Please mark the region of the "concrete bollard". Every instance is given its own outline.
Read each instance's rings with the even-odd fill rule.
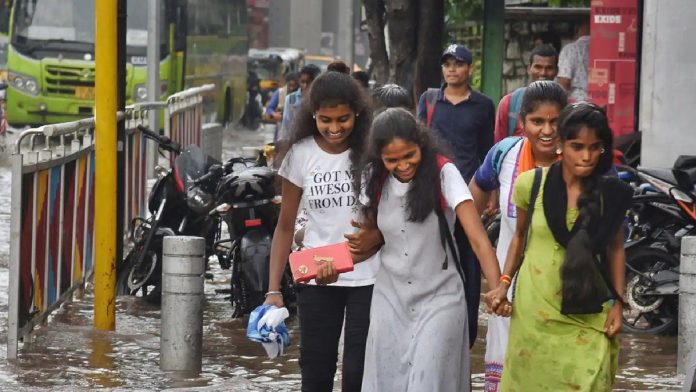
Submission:
[[[696,237],[691,236],[682,238],[681,251],[680,272],[679,293],[679,314],[678,361],[678,373],[682,374],[686,374],[686,380],[693,382],[696,369],[696,361],[694,363],[696,343]],[[685,385],[686,390],[690,390],[691,385]]]
[[[162,298],[161,313],[160,368],[166,371],[200,372],[202,360],[202,330],[205,260],[205,241],[202,237],[179,236],[165,236],[163,242]]]

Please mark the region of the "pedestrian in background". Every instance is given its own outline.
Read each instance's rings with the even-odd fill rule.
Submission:
[[[345,242],[344,234],[355,232],[354,221],[360,221],[353,185],[354,170],[362,157],[362,146],[370,127],[372,110],[362,88],[347,73],[327,72],[316,79],[295,121],[289,149],[279,171],[282,181],[282,205],[271,248],[269,290],[265,302],[282,308],[283,301],[279,288],[293,239],[294,225],[301,198],[306,200],[307,222],[302,246],[306,249]],[[337,362],[339,338],[345,322],[342,379],[343,391],[359,391],[363,373],[365,343],[369,326],[369,310],[377,263],[371,258],[355,265],[354,271],[337,275],[332,263],[326,263],[320,268],[316,279],[302,285],[296,285],[300,332],[300,364],[302,380],[302,391],[332,391]],[[376,235],[375,245],[365,249],[373,251],[355,257],[356,262],[375,253],[382,242],[378,230],[372,230]]]
[[[561,112],[557,127],[561,160],[547,169],[537,169],[521,173],[515,182],[513,200],[517,210],[516,230],[510,244],[503,274],[497,288],[493,290],[493,307],[499,315],[510,314],[506,299],[511,279],[517,272],[509,337],[500,391],[516,391],[567,390],[593,392],[611,390],[618,365],[618,340],[616,336],[622,326],[622,299],[625,272],[622,224],[633,193],[631,187],[614,177],[603,176],[612,165],[612,134],[605,112],[599,106],[583,102],[568,106]],[[498,306],[497,300],[504,301],[506,305]]]
[[[327,72],[331,71],[332,72],[338,72],[350,75],[350,67],[340,60],[335,60],[327,65]]]
[[[278,135],[278,140],[286,140],[290,137],[289,133],[292,126],[295,115],[300,109],[302,102],[302,97],[308,90],[314,80],[321,72],[319,68],[313,64],[309,64],[302,67],[299,74],[299,90],[287,95],[284,105],[283,117]]]
[[[273,94],[267,105],[265,112],[264,119],[275,124],[274,137],[274,142],[277,142],[280,125],[283,117],[283,112],[286,96],[296,91],[299,87],[299,74],[296,72],[289,72],[285,77],[285,85],[277,89]]]
[[[363,391],[468,391],[470,387],[470,368],[466,302],[462,272],[457,264],[452,232],[456,216],[481,262],[488,281],[497,281],[500,274],[494,251],[483,227],[466,184],[456,166],[441,156],[428,129],[404,108],[389,108],[377,116],[373,124],[363,165],[365,176],[363,213],[368,219],[375,220],[384,239],[380,254],[380,265],[374,288],[366,353]]]
[[[494,139],[496,143],[505,138],[511,136],[523,136],[522,122],[519,113],[526,86],[521,87],[506,95],[501,99],[498,106],[495,124]],[[550,46],[540,46],[533,49],[529,58],[529,65],[527,71],[530,84],[539,80],[554,80],[558,72],[557,64],[558,56],[556,51]]]
[[[568,91],[570,99],[574,102],[587,101],[589,96],[588,93],[588,72],[590,37],[590,31],[589,20],[585,19],[578,26],[576,30],[576,40],[564,46],[561,50],[558,61],[558,82]]]
[[[410,93],[404,88],[396,84],[386,84],[375,89],[372,94],[375,108],[375,113],[378,113],[388,108],[400,107],[412,112],[414,109]]]
[[[532,82],[525,90],[519,110],[519,116],[525,137],[508,137],[497,143],[488,153],[483,163],[476,172],[469,186],[479,213],[483,213],[493,203],[496,207],[500,202],[500,228],[496,250],[496,254],[502,271],[511,240],[515,230],[517,216],[515,206],[512,199],[512,192],[515,181],[520,174],[538,167],[548,167],[558,159],[556,151],[558,143],[557,122],[561,112],[567,104],[567,96],[565,90],[556,82],[545,80]],[[485,361],[485,392],[497,392],[503,370],[503,365],[508,339],[510,319],[489,314],[487,327]],[[512,300],[511,293],[508,293],[508,301]]]
[[[454,163],[465,181],[469,181],[493,144],[495,113],[495,108],[491,99],[472,89],[469,82],[474,67],[472,55],[464,45],[450,45],[441,56],[441,61],[444,83],[440,89],[429,89],[421,95],[418,105],[418,118],[430,127],[443,145],[448,147],[452,154]],[[455,224],[455,238],[459,251],[460,262],[466,277],[466,296],[469,313],[469,332],[470,346],[473,346],[477,333],[477,318],[481,287],[481,271],[460,224]]]
[[[358,81],[363,88],[368,89],[370,88],[370,77],[368,73],[360,70],[361,71],[356,71],[351,74],[352,77]]]

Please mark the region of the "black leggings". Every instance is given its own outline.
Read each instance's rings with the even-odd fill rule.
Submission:
[[[301,335],[300,346],[300,362],[302,381],[302,391],[311,392],[329,392],[333,390],[333,381],[336,371],[338,348],[341,332],[345,318],[344,348],[342,363],[342,392],[361,391],[366,341],[369,327],[370,306],[373,286],[352,287],[318,286],[307,285],[298,288],[298,301],[299,323]]]

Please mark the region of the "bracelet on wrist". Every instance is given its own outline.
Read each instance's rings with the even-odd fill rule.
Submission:
[[[512,278],[508,275],[504,274],[500,276],[499,283],[505,283],[509,286],[510,286]]]
[[[277,295],[282,297],[283,296],[281,292],[279,291],[269,291],[263,295],[266,299],[267,297],[273,295]]]

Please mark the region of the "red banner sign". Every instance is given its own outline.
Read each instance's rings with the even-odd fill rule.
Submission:
[[[615,136],[631,133],[635,131],[634,117],[636,97],[636,60],[638,21],[638,7],[637,0],[593,0],[591,4],[591,31],[588,76],[588,89],[590,100],[599,105],[606,105],[608,117]]]

